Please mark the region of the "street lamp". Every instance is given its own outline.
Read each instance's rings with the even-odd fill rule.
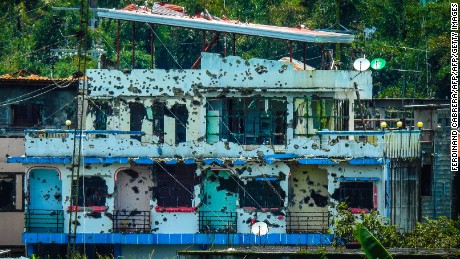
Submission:
[[[71,120],[66,120],[65,122],[65,126],[66,125],[68,130],[69,130],[72,123]]]

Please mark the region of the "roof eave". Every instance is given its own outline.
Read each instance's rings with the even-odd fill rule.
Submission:
[[[318,35],[303,33],[295,33],[287,31],[278,31],[273,28],[275,27],[250,27],[246,28],[241,24],[236,24],[217,22],[205,20],[172,16],[140,13],[132,13],[124,11],[112,10],[103,10],[96,13],[99,17],[112,19],[132,21],[149,23],[181,27],[222,32],[264,37],[289,40],[301,42],[330,43],[351,43],[354,39],[353,35],[334,33],[329,33],[329,35]]]

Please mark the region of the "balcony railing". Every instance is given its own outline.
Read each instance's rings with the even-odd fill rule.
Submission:
[[[64,212],[61,210],[48,210],[34,209],[30,209],[25,211],[25,227],[27,233],[63,233],[64,223]]]
[[[237,213],[235,212],[210,211],[199,211],[199,233],[236,233],[237,229]]]
[[[286,231],[288,233],[325,233],[328,231],[330,223],[330,213],[327,211],[323,212],[287,212],[286,217],[287,222]]]
[[[139,211],[133,210],[135,211],[113,211],[113,233],[150,233],[151,230],[150,211]]]

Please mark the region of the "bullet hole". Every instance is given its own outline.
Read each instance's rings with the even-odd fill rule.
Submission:
[[[311,197],[316,205],[316,206],[320,207],[324,207],[326,206],[328,202],[328,198],[327,196],[323,196],[320,194],[315,192],[315,190],[311,190],[310,193],[311,193]]]
[[[164,216],[163,221],[166,222],[167,220],[166,216],[165,218]]]
[[[111,213],[107,212],[105,212],[104,215],[111,220],[113,219],[113,215]]]
[[[155,225],[159,225],[159,222],[157,221],[155,221]]]
[[[138,194],[139,192],[139,190],[137,186],[133,186],[132,189],[134,192],[134,193]]]

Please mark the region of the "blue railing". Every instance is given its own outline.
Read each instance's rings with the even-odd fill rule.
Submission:
[[[64,212],[61,210],[55,210],[33,209],[29,209],[25,211],[25,228],[26,233],[63,233],[64,221]]]

